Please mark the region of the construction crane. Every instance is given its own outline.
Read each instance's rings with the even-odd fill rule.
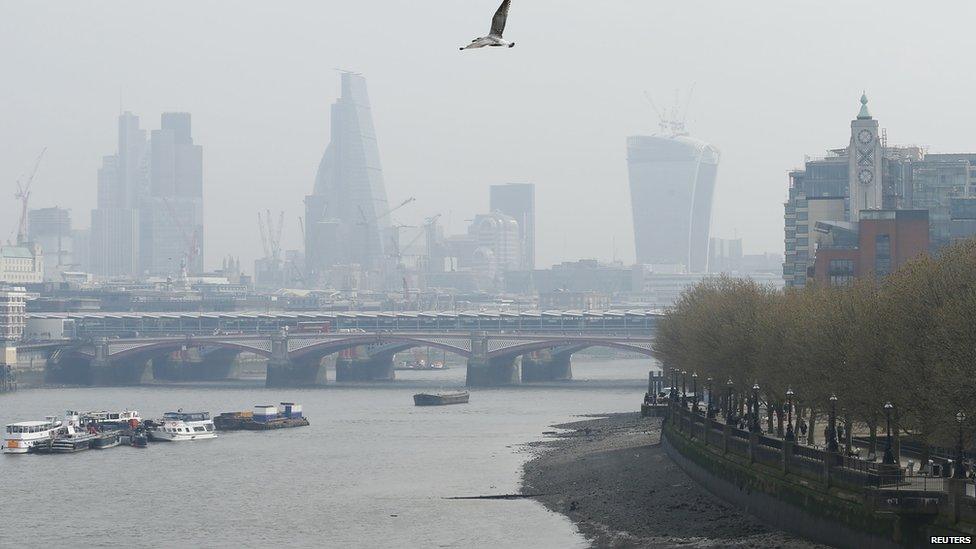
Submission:
[[[363,233],[364,245],[367,258],[373,257],[373,252],[371,244],[372,240],[370,237],[370,228],[376,225],[378,221],[390,215],[401,208],[415,201],[415,197],[410,197],[392,208],[390,208],[380,214],[375,216],[371,219],[367,216],[362,204],[358,208],[362,221],[357,224],[367,227]]]
[[[190,268],[193,264],[200,253],[199,238],[198,230],[195,228],[192,233],[188,233],[182,220],[177,214],[169,200],[164,196],[162,198],[174,223],[179,229],[184,242],[183,263],[181,270]]]
[[[270,210],[265,210],[265,215],[263,219],[260,211],[258,212],[259,228],[261,232],[262,242],[266,259],[269,259],[276,263],[281,259],[281,237],[283,228],[284,216],[284,211],[280,212],[277,225],[273,227],[271,219],[272,219]]]
[[[25,184],[22,185],[19,178],[17,182],[17,191],[14,196],[16,199],[21,201],[21,212],[17,232],[17,245],[24,246],[27,242],[28,206],[32,183],[36,175],[42,158],[46,151],[47,147],[44,147],[35,160],[32,171],[27,179]]]

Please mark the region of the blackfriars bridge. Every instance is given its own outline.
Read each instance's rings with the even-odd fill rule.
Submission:
[[[650,356],[656,313],[597,314],[568,312],[503,316],[480,313],[476,318],[478,330],[463,330],[471,324],[470,317],[431,317],[372,314],[357,318],[351,314],[329,322],[327,330],[319,323],[326,314],[304,321],[290,317],[232,313],[228,315],[137,313],[139,319],[119,319],[126,315],[79,314],[80,328],[72,339],[24,344],[20,349],[45,356],[48,381],[118,386],[152,381],[158,363],[186,351],[206,351],[206,360],[182,366],[194,369],[193,379],[226,379],[236,356],[244,352],[267,360],[266,385],[272,387],[323,385],[326,381],[325,356],[336,355],[336,381],[377,381],[394,379],[394,355],[413,348],[429,346],[467,359],[467,386],[500,386],[535,381],[571,380],[571,354],[590,347],[606,347]],[[153,324],[161,319],[167,323],[164,332]],[[372,322],[389,324],[387,329],[374,329]],[[243,327],[253,333],[243,333],[241,319],[255,324]],[[140,331],[131,331],[134,322],[139,322]]]
[[[326,378],[322,358],[339,352],[336,362],[336,381],[371,381],[394,379],[394,354],[416,347],[431,347],[467,358],[466,384],[470,386],[492,386],[518,384],[523,381],[546,381],[571,379],[570,355],[583,349],[596,346],[613,348],[647,355],[651,353],[652,337],[575,334],[448,333],[429,333],[361,332],[352,333],[198,336],[113,339],[100,338],[90,342],[70,342],[27,345],[24,350],[49,349],[49,370],[62,373],[60,381],[85,380],[94,385],[120,385],[135,384],[152,380],[152,359],[191,349],[209,348],[212,360],[195,367],[211,371],[201,378],[221,378],[236,353],[247,352],[267,359],[267,387],[324,385]],[[70,367],[75,370],[73,376],[67,372]]]

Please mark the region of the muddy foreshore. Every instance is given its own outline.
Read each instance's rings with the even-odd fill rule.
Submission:
[[[769,527],[718,499],[692,480],[669,459],[660,446],[660,419],[651,418],[643,419],[637,413],[611,414],[598,418],[553,426],[561,431],[545,440],[530,445],[536,456],[524,465],[521,493],[539,495],[534,498],[551,510],[568,516],[595,547],[628,547],[655,548],[686,547],[761,548],[776,547],[810,549],[824,547]]]

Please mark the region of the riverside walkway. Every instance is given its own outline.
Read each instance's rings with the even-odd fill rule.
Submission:
[[[705,409],[695,411],[679,402],[669,402],[662,440],[670,454],[687,472],[712,491],[780,527],[810,538],[841,546],[883,547],[888,546],[916,546],[932,535],[976,535],[976,500],[971,479],[917,474],[895,463],[888,464],[847,456],[764,434],[755,429],[750,432],[708,417]]]

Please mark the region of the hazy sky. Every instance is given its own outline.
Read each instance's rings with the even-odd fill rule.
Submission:
[[[418,199],[393,217],[407,225],[439,212],[451,231],[460,233],[474,214],[487,211],[488,184],[533,181],[537,187],[538,265],[581,257],[634,260],[625,150],[626,136],[655,131],[657,122],[641,91],[650,90],[660,106],[670,105],[675,89],[696,85],[688,124],[693,135],[717,145],[722,152],[713,218],[712,236],[742,236],[746,252],[782,251],[782,208],[789,169],[802,165],[803,156],[846,144],[862,88],[892,144],[924,144],[934,152],[975,151],[976,73],[971,67],[976,1],[799,1],[513,0],[506,36],[517,47],[459,52],[458,47],[486,33],[498,0],[215,1],[0,1],[0,237],[15,233],[18,210],[14,185],[44,146],[49,147],[34,185],[32,207],[70,206],[77,227],[88,227],[101,155],[114,154],[121,89],[122,107],[141,116],[145,129],[158,128],[161,111],[191,111],[195,141],[204,147],[205,241],[207,267],[214,267],[223,253],[240,256],[248,273],[261,248],[256,219],[258,209],[286,210],[285,247],[301,247],[297,220],[329,136],[329,107],[338,93],[336,66],[360,71],[367,77],[390,202]]]

